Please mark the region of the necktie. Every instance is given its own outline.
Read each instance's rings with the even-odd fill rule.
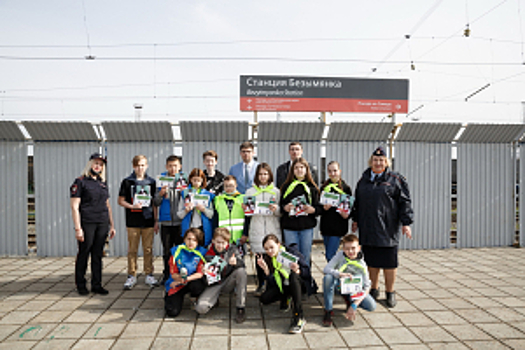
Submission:
[[[248,164],[245,164],[244,181],[245,185],[245,189],[247,189],[248,185],[249,175],[248,168]]]

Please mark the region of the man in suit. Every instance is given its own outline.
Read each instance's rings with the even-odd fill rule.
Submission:
[[[241,194],[245,194],[246,190],[251,187],[252,187],[256,169],[259,163],[253,159],[254,153],[254,146],[251,142],[245,141],[240,146],[240,153],[242,161],[232,166],[229,171],[229,175],[233,175],[237,180],[237,189]]]
[[[286,180],[291,166],[294,160],[302,157],[303,151],[302,144],[299,142],[290,142],[289,148],[290,160],[280,165],[277,169],[276,184],[279,189],[282,186]],[[309,162],[310,170],[314,181],[317,185],[319,184],[318,179],[318,171],[316,166]]]

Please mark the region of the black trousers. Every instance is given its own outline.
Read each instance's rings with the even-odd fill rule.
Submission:
[[[175,317],[179,315],[182,310],[184,298],[185,295],[189,293],[193,297],[197,297],[201,295],[205,288],[206,288],[207,284],[203,278],[189,282],[186,286],[185,286],[174,294],[168,296],[168,294],[165,295],[165,310],[168,316]]]
[[[302,292],[301,277],[294,272],[291,272],[289,276],[289,285],[284,285],[284,279],[283,282],[283,292],[281,292],[274,280],[272,283],[268,283],[265,291],[260,298],[260,302],[265,305],[278,301],[284,302],[288,297],[291,297],[293,302],[293,309],[294,315],[298,315],[298,317],[303,317],[302,300]]]
[[[81,226],[84,233],[84,242],[78,242],[78,251],[75,266],[75,282],[77,287],[86,287],[86,280],[85,275],[87,270],[88,260],[91,255],[91,284],[92,288],[101,287],[102,275],[102,259],[104,246],[108,235],[109,227],[109,223],[81,223]]]
[[[183,243],[183,239],[181,233],[181,226],[175,226],[161,225],[161,239],[163,247],[163,257],[164,265],[163,276],[165,282],[169,277],[170,273],[169,260],[171,256],[171,248],[175,246]]]
[[[265,274],[263,269],[257,264],[255,264],[256,266],[256,272],[258,284],[258,288],[259,287],[263,285],[266,278],[266,274]]]

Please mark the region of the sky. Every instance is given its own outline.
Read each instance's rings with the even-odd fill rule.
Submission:
[[[253,113],[239,111],[239,80],[241,75],[270,75],[409,79],[409,113],[396,115],[396,122],[522,123],[524,119],[525,83],[524,37],[525,33],[525,0],[449,0],[433,1],[399,0],[395,1],[311,0],[294,1],[186,0],[114,1],[84,0],[14,1],[0,0],[0,120],[126,121],[135,121],[134,104],[142,105],[141,120],[166,120],[173,123],[190,120],[253,120]],[[320,113],[284,113],[267,112],[258,114],[258,120],[317,121]],[[389,121],[387,114],[332,113],[326,121]],[[467,27],[471,30],[468,38],[464,34]]]

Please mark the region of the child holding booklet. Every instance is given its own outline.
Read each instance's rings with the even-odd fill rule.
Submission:
[[[287,247],[282,245],[276,235],[272,234],[268,234],[263,240],[263,246],[266,253],[257,255],[257,263],[265,273],[267,280],[267,285],[266,289],[260,298],[261,303],[265,305],[272,303],[276,301],[281,301],[280,309],[285,312],[290,308],[290,298],[293,306],[293,315],[289,331],[291,333],[301,333],[306,323],[303,313],[302,302],[303,289],[309,295],[314,294],[317,288],[312,278],[309,264],[307,264],[302,254],[295,248],[295,244]],[[287,259],[282,257],[287,255]]]
[[[330,261],[324,269],[323,288],[323,292],[325,308],[325,313],[323,321],[323,325],[327,327],[332,326],[333,306],[333,300],[336,290],[342,294],[347,306],[345,317],[351,321],[355,320],[357,307],[370,311],[374,311],[376,307],[376,302],[369,294],[371,283],[369,278],[367,266],[364,260],[358,237],[353,234],[345,235],[341,240],[343,246]],[[342,285],[341,278],[345,278],[344,285]]]
[[[267,210],[263,210],[245,218],[245,234],[241,239],[241,243],[245,243],[248,238],[252,252],[259,254],[265,253],[262,242],[268,232],[273,232],[281,241],[280,210],[279,206],[280,198],[280,190],[273,185],[273,174],[270,166],[266,163],[262,163],[257,166],[254,181],[254,186],[246,191],[246,196],[255,196],[256,208],[267,204]],[[262,294],[266,277],[260,266],[256,264],[258,286],[254,295],[258,297]]]
[[[284,239],[287,244],[297,244],[308,265],[310,265],[310,259],[313,237],[313,229],[317,223],[316,216],[321,214],[322,209],[319,204],[319,191],[317,186],[313,181],[308,163],[304,158],[297,158],[292,162],[291,170],[288,174],[287,178],[281,189],[280,209],[283,213],[281,220],[281,225],[284,235]]]
[[[214,212],[211,204],[214,198],[213,194],[205,190],[206,184],[206,178],[202,170],[195,168],[190,173],[188,177],[189,185],[184,191],[179,202],[177,216],[182,219],[181,228],[182,232],[186,232],[189,228],[198,228],[204,232],[204,246],[207,247],[211,241],[213,232],[212,231],[212,220]],[[196,200],[197,197],[206,198],[204,201]]]
[[[238,249],[235,244],[229,244],[231,233],[225,228],[220,227],[215,229],[212,244],[205,256],[207,263],[205,266],[205,273],[207,276],[209,285],[204,291],[199,298],[195,310],[200,314],[206,314],[218,301],[220,294],[236,292],[236,303],[237,311],[235,319],[236,323],[242,323],[246,320],[245,308],[247,281],[247,276],[243,259],[238,255]]]
[[[194,228],[190,228],[185,232],[184,239],[184,243],[171,249],[171,257],[169,262],[170,268],[170,276],[165,285],[166,292],[165,297],[165,309],[167,316],[172,317],[178,316],[182,310],[184,295],[190,293],[192,297],[197,297],[204,291],[206,284],[203,279],[203,269],[205,260],[203,254],[206,250],[202,247],[203,239],[203,233],[200,229]]]
[[[218,219],[218,227],[224,227],[231,233],[230,243],[239,244],[240,239],[243,234],[245,215],[243,208],[243,195],[237,191],[237,183],[236,179],[233,175],[229,175],[224,178],[224,192],[216,197],[214,201]]]
[[[345,195],[352,196],[351,188],[341,179],[341,171],[339,163],[335,161],[331,161],[327,167],[329,179],[327,179],[321,187],[321,203],[325,195],[340,198],[334,201],[333,205],[327,204],[323,204],[320,223],[320,229],[324,244],[326,261],[329,262],[336,253],[340,243],[340,239],[348,233],[349,229],[349,214],[348,209],[346,212],[338,208],[341,195]]]

